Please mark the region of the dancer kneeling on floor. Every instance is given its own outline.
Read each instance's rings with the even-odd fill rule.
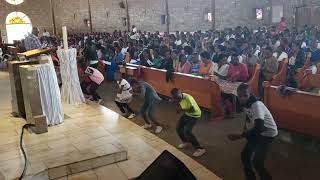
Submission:
[[[162,127],[159,124],[155,119],[154,114],[155,107],[156,105],[161,99],[158,95],[154,88],[149,84],[143,81],[139,81],[139,82],[133,79],[130,82],[130,83],[133,89],[133,93],[139,95],[144,96],[145,100],[143,105],[140,111],[142,115],[145,122],[145,124],[142,128],[149,129],[155,126],[155,133],[159,133],[162,131]]]
[[[203,155],[206,151],[205,149],[201,147],[195,136],[193,135],[192,130],[195,125],[200,117],[201,117],[201,110],[198,105],[197,103],[191,95],[184,93],[182,93],[179,89],[175,88],[171,90],[171,94],[175,103],[177,103],[177,113],[182,112],[184,113],[180,119],[179,120],[176,128],[177,132],[183,143],[178,146],[179,149],[186,148],[191,143],[196,150],[193,154],[194,157],[198,157]]]
[[[117,93],[116,95],[115,102],[118,107],[123,114],[129,119],[131,119],[135,117],[136,116],[134,112],[130,107],[128,104],[129,103],[132,101],[132,88],[128,81],[122,78],[122,77],[121,73],[117,72],[115,75],[115,79],[117,83],[119,88]]]
[[[90,81],[83,81],[81,84],[81,86],[83,93],[93,96],[92,97],[90,100],[94,101],[98,101],[98,103],[102,103],[102,99],[96,91],[98,91],[97,90],[104,80],[104,78],[103,74],[96,69],[91,67],[87,67],[85,71],[85,76],[89,77]],[[84,67],[87,65],[84,63],[80,66]]]

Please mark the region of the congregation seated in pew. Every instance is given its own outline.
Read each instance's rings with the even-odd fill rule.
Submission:
[[[84,57],[87,64],[96,69],[98,61],[104,64],[106,80],[113,80],[113,76],[118,66],[129,62],[134,64],[168,70],[166,77],[170,81],[170,74],[175,71],[181,73],[197,75],[208,78],[212,76],[216,79],[227,80],[233,82],[246,82],[253,74],[256,64],[261,64],[261,70],[259,83],[260,96],[263,97],[263,81],[273,81],[274,76],[281,72],[285,80],[284,85],[299,88],[300,81],[297,81],[296,75],[301,77],[297,79],[302,79],[311,70],[313,74],[320,73],[318,69],[320,61],[319,36],[315,36],[320,31],[312,27],[305,26],[304,31],[298,32],[293,29],[289,29],[279,32],[263,27],[256,30],[238,26],[233,29],[201,31],[191,32],[177,32],[174,34],[154,32],[156,33],[138,31],[134,32],[129,32],[115,31],[111,33],[103,32],[70,34],[68,38],[69,46],[78,49],[78,57]],[[57,37],[47,37],[46,40],[50,46],[62,47],[61,39]],[[228,71],[232,72],[234,68],[240,70],[245,75],[239,79],[232,77],[227,77]],[[282,66],[286,59],[288,59],[288,67],[285,73]],[[309,65],[307,63],[307,52],[311,53]],[[233,64],[232,58],[238,58],[239,64]],[[306,37],[304,33],[310,34],[311,31],[318,32]],[[99,70],[103,71],[100,66]]]

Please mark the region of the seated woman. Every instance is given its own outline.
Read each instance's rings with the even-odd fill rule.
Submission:
[[[187,60],[186,55],[182,54],[180,54],[179,59],[179,61],[175,69],[176,72],[184,73],[186,74],[190,73],[191,69],[191,65],[189,61]]]
[[[218,63],[215,63],[214,68],[214,75],[219,79],[226,79],[227,77],[229,66],[229,64],[227,64],[227,56],[223,54],[221,54],[216,57],[216,62]]]
[[[214,65],[212,61],[210,59],[210,54],[206,51],[205,51],[200,54],[201,60],[202,61],[200,65],[200,67],[199,74],[204,77],[210,77],[208,76],[213,75],[213,71]]]
[[[249,76],[247,66],[245,64],[239,63],[239,58],[235,54],[231,56],[231,63],[228,69],[227,78],[228,81],[235,82],[246,82],[248,80]]]
[[[141,65],[148,67],[152,67],[154,64],[151,57],[150,52],[148,49],[145,49],[140,55],[140,61]]]

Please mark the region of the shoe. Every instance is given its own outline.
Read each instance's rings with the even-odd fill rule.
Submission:
[[[157,134],[161,132],[163,128],[160,126],[156,126],[155,133]]]
[[[103,105],[103,100],[101,99],[99,99],[97,103],[101,105],[102,103]]]
[[[206,151],[205,149],[197,149],[193,154],[194,157],[199,157],[203,155]]]
[[[189,143],[183,143],[179,145],[178,146],[179,149],[183,149],[189,146]]]
[[[152,128],[152,124],[144,124],[142,127],[145,129],[149,129]]]
[[[132,119],[136,117],[137,116],[133,113],[132,113],[126,118],[131,119]]]

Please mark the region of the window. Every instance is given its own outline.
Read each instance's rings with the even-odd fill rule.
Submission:
[[[262,20],[263,18],[263,10],[260,8],[256,8],[255,11],[255,16],[257,20]]]
[[[25,14],[21,12],[12,12],[7,16],[6,21],[6,25],[7,33],[8,43],[13,43],[14,40],[20,40],[26,38],[24,37],[28,35],[28,33],[31,33],[32,29],[32,25],[30,20],[28,16]]]
[[[206,13],[204,16],[204,20],[208,22],[212,22],[212,13]]]
[[[24,2],[24,0],[6,0],[9,4],[16,5],[20,4]]]

